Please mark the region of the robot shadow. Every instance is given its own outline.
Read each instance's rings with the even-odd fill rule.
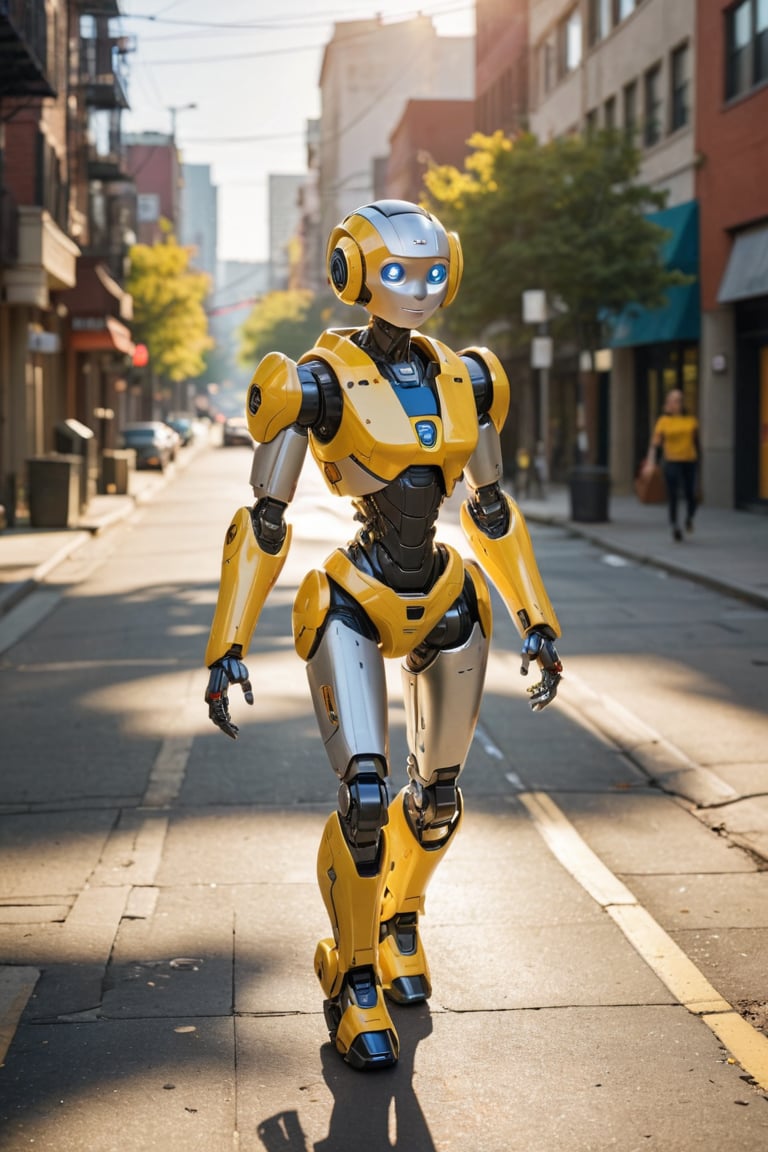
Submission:
[[[323,1076],[333,1099],[328,1136],[310,1146],[303,1131],[299,1114],[293,1110],[277,1114],[259,1124],[258,1135],[267,1152],[358,1152],[363,1147],[369,1152],[388,1152],[399,1149],[403,1152],[435,1152],[435,1145],[414,1087],[414,1065],[418,1043],[432,1033],[432,1022],[428,1004],[393,1012],[400,1040],[400,1057],[395,1068],[369,1073],[355,1072],[342,1062],[334,1047],[327,1043],[321,1050]]]

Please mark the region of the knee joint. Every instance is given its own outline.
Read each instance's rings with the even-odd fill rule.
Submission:
[[[338,810],[347,841],[360,862],[373,862],[377,854],[380,829],[388,822],[388,797],[384,779],[386,768],[376,757],[354,760],[339,788],[338,797]]]
[[[460,795],[457,783],[459,771],[457,767],[440,770],[431,784],[425,786],[416,777],[411,779],[406,804],[406,810],[420,838],[427,839],[441,839],[447,834],[460,811]]]

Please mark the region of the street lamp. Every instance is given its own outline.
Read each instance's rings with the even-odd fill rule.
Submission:
[[[171,113],[171,137],[175,144],[176,132],[176,124],[177,114],[182,111],[197,109],[198,105],[194,102],[179,106],[170,106],[166,109]]]
[[[523,319],[525,323],[537,325],[537,334],[533,339],[531,345],[531,366],[539,372],[539,382],[537,411],[534,416],[534,431],[537,442],[535,456],[543,455],[547,477],[549,473],[549,372],[553,362],[553,343],[549,333],[548,323],[550,314],[545,290],[538,290],[523,291]]]

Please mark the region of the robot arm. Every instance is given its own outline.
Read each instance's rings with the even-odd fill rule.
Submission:
[[[521,674],[527,675],[530,661],[535,659],[542,671],[542,680],[529,690],[532,710],[539,711],[554,699],[563,669],[553,642],[560,634],[559,624],[540,575],[526,523],[518,506],[500,487],[503,471],[499,432],[506,416],[506,403],[499,403],[497,381],[487,370],[487,411],[480,413],[478,444],[464,472],[470,496],[461,507],[461,525],[477,559],[498,590],[523,639]],[[479,400],[483,393],[476,379],[481,355],[473,353],[471,369],[476,395]],[[502,370],[502,383],[507,383]]]
[[[211,720],[233,739],[239,733],[229,714],[228,687],[239,682],[247,703],[253,704],[253,694],[246,666],[243,661],[262,608],[283,567],[290,546],[291,530],[284,520],[284,512],[293,497],[307,450],[306,413],[316,408],[312,401],[311,378],[298,372],[295,362],[273,353],[258,366],[249,391],[247,413],[251,432],[257,442],[250,476],[255,500],[254,506],[239,508],[229,525],[224,544],[219,592],[205,655],[210,674],[205,696]]]
[[[284,520],[284,511],[293,496],[307,448],[306,434],[295,428],[286,428],[270,442],[256,446],[250,480],[256,501],[252,508],[240,508],[233,518],[225,538],[219,592],[205,657],[210,673],[206,696],[211,720],[229,736],[236,739],[238,728],[230,719],[227,690],[230,684],[241,683],[246,703],[253,704],[253,695],[247,669],[243,661],[262,608],[283,567],[290,546],[291,530]]]

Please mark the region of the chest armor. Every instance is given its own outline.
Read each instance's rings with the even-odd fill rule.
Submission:
[[[468,371],[460,358],[443,344],[420,335],[413,335],[412,342],[438,369],[432,385],[409,389],[407,407],[401,400],[402,392],[383,376],[372,359],[349,338],[356,330],[327,330],[300,362],[320,359],[327,363],[340,383],[343,400],[342,416],[337,432],[329,442],[323,442],[310,432],[309,448],[332,492],[357,498],[383,489],[411,466],[438,468],[442,473],[446,495],[450,495],[478,441],[477,410]]]

